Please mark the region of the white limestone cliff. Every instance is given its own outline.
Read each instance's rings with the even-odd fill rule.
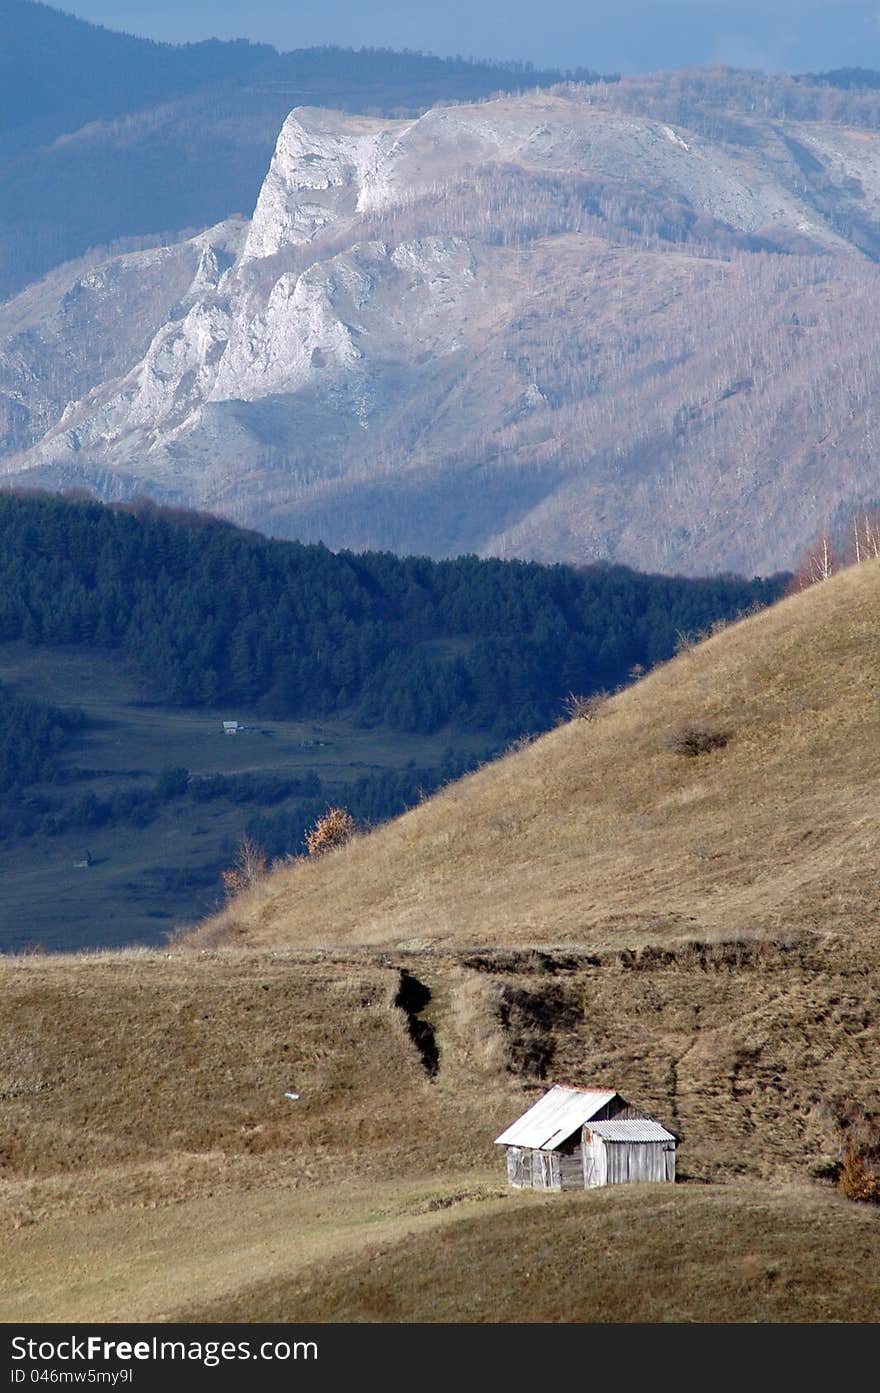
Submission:
[[[297,108],[289,115],[281,131],[266,179],[260,192],[243,256],[246,261],[272,256],[287,247],[306,243],[356,210],[361,190],[407,123],[377,121],[317,109]]]
[[[846,391],[845,431],[869,399],[872,366],[860,357],[839,366],[819,335],[804,337],[815,302],[800,303],[801,288],[821,284],[822,334],[846,304],[849,324],[866,312],[864,245],[880,222],[880,135],[828,126],[751,121],[747,139],[720,139],[559,92],[431,109],[418,119],[398,122],[297,107],[285,121],[250,222],[223,224],[171,247],[117,257],[38,287],[0,311],[0,467],[13,479],[87,482],[114,498],[148,485],[157,495],[332,539],[342,514],[368,520],[339,534],[379,545],[435,546],[412,525],[398,534],[396,514],[360,506],[361,493],[424,474],[435,525],[462,545],[580,557],[619,507],[642,509],[644,530],[620,531],[624,558],[663,564],[655,518],[685,518],[688,551],[702,564],[693,539],[724,492],[705,461],[736,459],[727,479],[758,477],[747,447],[785,453],[791,436],[776,424],[809,400],[834,439],[836,403]],[[562,189],[570,223],[520,231],[514,213],[549,206]],[[498,491],[460,503],[455,477],[486,466]],[[866,420],[850,449],[852,471],[868,472],[878,428]],[[746,527],[723,558],[731,565],[748,552]],[[619,496],[621,459],[633,470],[633,486]],[[790,373],[793,386],[781,407],[772,396]],[[698,221],[694,250],[675,239]]]

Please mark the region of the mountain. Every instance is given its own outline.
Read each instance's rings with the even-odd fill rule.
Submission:
[[[244,75],[276,55],[273,48],[244,41],[222,42],[215,40],[177,46],[155,42],[94,25],[34,0],[0,0],[0,31],[4,37],[0,53],[0,152],[38,145],[70,133],[90,123],[105,120],[174,99],[210,83]]]
[[[316,862],[300,862],[263,884],[253,904],[237,903],[229,913],[237,941],[257,945],[370,945],[487,950],[504,945],[671,946],[695,939],[743,935],[746,944],[778,936],[873,945],[880,898],[869,871],[877,826],[876,776],[864,762],[876,722],[876,633],[880,602],[880,563],[868,562],[770,607],[685,651],[606,703],[593,720],[576,719],[442,792],[394,823]],[[209,940],[222,936],[223,920],[205,930]]]
[[[47,270],[94,245],[104,246],[120,238],[172,233],[180,227],[197,228],[248,206],[249,185],[243,166],[251,156],[258,168],[266,146],[247,128],[226,142],[225,170],[212,168],[206,147],[196,138],[175,143],[168,129],[189,108],[210,107],[205,94],[229,90],[277,55],[268,45],[212,41],[175,47],[100,28],[32,0],[0,0],[0,297],[5,297]],[[220,181],[213,193],[197,176],[200,164],[206,181]],[[158,149],[163,145],[164,178],[156,166]]]
[[[0,432],[7,478],[53,488],[86,485],[108,499],[147,493],[161,501],[203,507],[272,533],[346,547],[446,555],[467,552],[581,562],[605,558],[653,570],[766,572],[786,568],[813,533],[876,497],[873,320],[880,246],[880,98],[876,92],[721,71],[569,87],[432,110],[406,121],[297,107],[284,124],[251,220],[226,222],[192,239],[57,272],[0,308]]]
[[[562,73],[536,73],[525,65],[482,63],[381,50],[303,49],[281,55],[268,45],[211,41],[177,46],[110,31],[30,0],[0,0],[0,298],[5,298],[55,266],[95,247],[152,245],[252,210],[279,128],[292,105],[303,101],[360,110],[416,114],[438,100],[479,98],[496,91],[559,80]]]

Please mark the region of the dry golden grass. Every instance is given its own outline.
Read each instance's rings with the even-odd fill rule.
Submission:
[[[196,932],[195,942],[226,941],[256,945],[347,945],[632,944],[756,931],[770,935],[808,928],[873,934],[880,910],[875,852],[880,838],[880,776],[872,758],[880,730],[880,563],[870,562],[783,602],[695,646],[610,701],[596,721],[575,721],[454,785],[398,820],[318,861],[286,867]],[[721,732],[728,743],[694,758],[676,753],[671,735],[685,725]]]
[[[185,1319],[208,1320],[571,1322],[831,1321],[874,1322],[880,1309],[880,1225],[875,1216],[834,1197],[791,1188],[699,1187],[685,1189],[640,1184],[569,1196],[524,1196],[494,1212],[480,1211],[440,1230],[381,1245],[353,1260],[342,1257],[289,1280],[275,1279],[255,1285],[232,1300],[196,1303],[181,1313]]]
[[[810,1177],[830,1176],[845,1141],[840,1122],[851,1100],[876,1113],[880,1030],[874,986],[879,963],[847,943],[816,938],[775,948],[759,940],[638,954],[399,954],[239,951],[110,954],[68,959],[37,956],[0,961],[0,1267],[5,1275],[0,1319],[178,1319],[201,1301],[246,1319],[269,1319],[281,1292],[322,1290],[325,1315],[362,1318],[357,1275],[376,1250],[418,1234],[431,1253],[474,1214],[547,1202],[541,1195],[506,1198],[504,1162],[492,1139],[545,1087],[540,1075],[611,1085],[662,1118],[679,1134],[681,1175],[729,1183],[683,1187],[699,1197],[727,1191],[737,1178],[796,1181],[791,1214],[826,1214],[839,1252],[857,1232],[851,1206]],[[376,1317],[465,1318],[485,1292],[486,1267],[460,1269],[455,1308],[452,1289],[435,1308],[404,1262],[395,1304],[376,1307]],[[395,999],[403,965],[431,990],[422,1014],[436,1029],[440,1071],[429,1081]],[[813,1273],[809,1223],[792,1227],[789,1271]],[[685,1210],[682,1225],[698,1245],[715,1209]],[[550,1201],[544,1245],[568,1245],[568,1229],[552,1230],[563,1210]],[[350,1312],[324,1260],[353,1271]],[[635,1307],[649,1313],[656,1283],[649,1265]],[[507,1230],[488,1225],[480,1241],[508,1243]],[[753,1227],[745,1223],[742,1252],[751,1263]],[[607,1318],[606,1307],[584,1307],[578,1318]],[[667,1318],[688,1318],[686,1306],[671,1302]],[[629,1263],[646,1235],[635,1226]],[[652,1201],[645,1200],[645,1231],[654,1225]],[[807,1309],[782,1303],[778,1319]],[[515,1318],[502,1304],[485,1318]],[[725,1233],[740,1221],[733,1199]]]
[[[7,1280],[0,1318],[285,1319],[876,1319],[879,1212],[837,1196],[832,1183],[845,1151],[847,1118],[872,1127],[880,1117],[880,1045],[876,771],[880,566],[853,571],[709,640],[613,700],[595,721],[575,721],[349,847],[272,876],[173,952],[0,959],[0,1262]],[[683,1179],[722,1182],[569,1197],[505,1196],[504,1160],[491,1141],[553,1078],[616,1088],[676,1131]],[[404,967],[431,992],[418,1009],[435,1032],[440,1067],[429,1079],[396,999]],[[670,751],[668,735],[686,726],[725,733],[727,745],[691,757]]]
[[[0,1321],[170,1320],[195,1299],[235,1301],[257,1281],[289,1281],[317,1264],[352,1258],[378,1244],[398,1241],[408,1234],[426,1235],[473,1212],[476,1204],[490,1213],[506,1202],[496,1183],[471,1174],[431,1180],[423,1176],[412,1180],[339,1182],[302,1190],[277,1187],[267,1175],[261,1186],[220,1196],[214,1193],[157,1206],[115,1207],[90,1216],[61,1212],[13,1230],[0,1229],[0,1262],[4,1276],[0,1289]]]
[[[281,1173],[294,1184],[328,1180],[332,1176],[430,1172],[460,1156],[491,1158],[480,1138],[477,1115],[431,1086],[394,1001],[400,972],[365,959],[331,962],[279,954],[137,953],[70,958],[42,956],[0,960],[0,1107],[0,1176],[7,1185],[46,1181],[58,1188],[64,1175],[97,1177],[96,1198],[132,1167],[144,1173],[162,1166],[165,1185],[179,1168],[181,1194],[215,1183],[219,1172]],[[401,1100],[408,1108],[407,1125],[400,1126]],[[287,1090],[301,1094],[295,1102],[284,1097]]]
[[[400,970],[363,957],[329,962],[308,955],[174,952],[0,959],[0,1269],[4,1274],[0,1319],[161,1319],[195,1292],[220,1297],[261,1276],[292,1272],[326,1252],[356,1252],[372,1241],[431,1226],[456,1197],[496,1195],[505,1185],[488,1129],[483,1079],[459,1093],[430,1083],[395,1002]],[[500,1124],[518,1105],[518,1084],[501,1073],[491,1099]]]

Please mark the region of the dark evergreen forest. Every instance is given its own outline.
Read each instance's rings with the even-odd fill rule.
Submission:
[[[55,777],[59,769],[58,756],[73,735],[83,728],[85,717],[77,710],[68,709],[62,710],[37,701],[18,699],[0,686],[0,808],[28,785]]]
[[[427,733],[448,725],[486,731],[498,740],[548,727],[558,715],[566,692],[590,693],[622,684],[636,665],[646,668],[672,655],[679,637],[779,597],[788,577],[749,581],[733,576],[692,579],[643,575],[623,567],[602,565],[580,568],[464,557],[447,561],[382,554],[333,553],[323,546],[267,540],[211,519],[143,506],[118,507],[48,496],[25,496],[0,494],[0,641],[22,639],[34,645],[81,644],[123,652],[138,662],[165,700],[183,706],[239,705],[269,717],[315,717],[351,710],[359,723]]]

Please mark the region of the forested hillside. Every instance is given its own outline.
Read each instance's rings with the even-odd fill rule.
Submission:
[[[648,667],[673,654],[678,637],[778,597],[785,577],[749,581],[730,576],[696,580],[641,575],[622,567],[575,568],[463,557],[443,562],[381,554],[333,553],[323,546],[271,541],[214,521],[147,508],[120,508],[47,497],[25,497],[0,495],[0,641],[23,639],[32,644],[83,644],[124,651],[138,662],[166,699],[184,706],[234,701],[271,716],[316,716],[352,708],[358,721],[425,733],[450,723],[507,736],[546,727],[559,714],[566,692],[588,693],[625,682],[633,666]]]
[[[91,24],[33,0],[0,0],[0,25],[4,41],[0,47],[0,151],[13,149],[73,132],[88,122],[106,119],[175,98],[204,84],[242,75],[277,55],[269,45],[211,40],[178,46],[152,41]]]
[[[73,735],[83,728],[84,716],[76,709],[63,710],[40,702],[16,699],[0,685],[0,838],[3,834],[2,815],[4,804],[18,796],[23,788],[38,781],[53,777],[58,767],[58,756]]]
[[[0,950],[37,943],[62,948],[163,940],[169,928],[217,908],[224,871],[246,831],[270,858],[303,853],[305,833],[330,805],[345,806],[361,828],[397,815],[446,783],[564,716],[566,697],[627,682],[631,670],[668,657],[684,635],[775,597],[784,578],[748,582],[732,576],[698,581],[640,575],[620,567],[576,568],[462,558],[444,562],[385,554],[332,553],[327,547],[269,540],[204,515],[9,492],[0,496],[0,863],[5,895]],[[244,722],[236,739],[223,738],[223,718]]]

